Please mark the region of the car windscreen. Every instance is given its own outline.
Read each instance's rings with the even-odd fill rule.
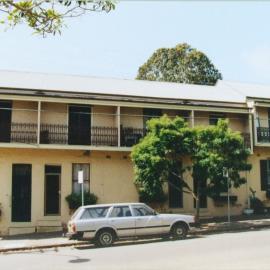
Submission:
[[[83,213],[80,219],[88,219],[101,218],[105,218],[107,214],[110,207],[95,207],[93,208],[85,208]]]

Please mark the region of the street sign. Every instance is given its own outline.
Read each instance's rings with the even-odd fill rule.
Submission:
[[[79,184],[83,184],[83,171],[81,170],[79,171],[78,172],[78,182]]]
[[[81,184],[81,189],[82,203],[82,207],[84,204],[84,183],[83,174],[83,170],[79,170],[81,171],[78,171],[78,183]]]

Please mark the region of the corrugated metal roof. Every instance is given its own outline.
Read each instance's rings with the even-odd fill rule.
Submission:
[[[6,71],[0,71],[0,88],[44,90],[67,92],[94,93],[94,94],[115,95],[141,97],[146,97],[172,99],[195,100],[240,103],[246,103],[246,97],[270,98],[270,86],[238,83],[224,81],[220,81],[214,86],[207,86],[176,83],[158,82],[134,80],[120,79],[104,78],[70,75],[49,74],[28,72]]]

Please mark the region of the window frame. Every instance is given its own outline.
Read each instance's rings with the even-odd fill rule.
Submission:
[[[86,220],[101,219],[105,219],[107,218],[111,208],[110,206],[99,206],[95,207],[84,208],[80,215],[79,219],[82,220]],[[99,209],[102,208],[107,209],[106,215],[101,217],[91,218],[82,218],[86,211],[90,211],[91,210],[96,209],[99,208]]]
[[[78,179],[75,179],[74,177],[75,165],[80,165],[80,169],[81,167],[82,166],[87,165],[88,167],[88,178],[86,181],[84,177],[84,192],[90,192],[90,177],[91,173],[90,172],[91,168],[90,163],[72,163],[72,180],[71,178],[72,182],[72,193],[76,193],[78,194],[80,193],[76,191],[74,187],[74,186],[77,182],[78,185]],[[85,184],[88,183],[88,191]]]
[[[153,213],[155,213],[154,209],[151,208],[145,205],[133,205],[131,206],[132,210],[132,216],[137,217],[147,217],[156,215]],[[143,208],[150,212],[151,213],[153,214],[145,215],[136,215],[135,212],[135,208],[139,208],[137,207]]]
[[[221,112],[212,112],[210,113],[209,114],[209,125],[216,126],[214,125],[218,125],[217,124],[220,119],[226,119],[226,114]]]
[[[133,217],[132,209],[131,209],[130,205],[114,205],[116,206],[112,206],[110,211],[108,215],[108,218],[118,218],[116,219],[121,218],[126,218]],[[120,217],[116,216],[112,217],[111,215],[114,209],[117,208],[123,208],[126,207],[129,209],[131,215],[129,216],[122,216]]]

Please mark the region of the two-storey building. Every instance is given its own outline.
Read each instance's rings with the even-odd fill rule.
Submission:
[[[237,196],[237,201],[232,207],[233,214],[238,214],[246,207],[250,187],[257,191],[258,197],[267,203],[267,191],[270,186],[270,149],[270,87],[225,82],[221,81],[215,86],[188,85],[184,84],[113,79],[20,72],[0,71],[0,234],[10,234],[61,229],[61,223],[67,221],[70,214],[65,197],[72,192],[80,192],[78,181],[78,170],[84,170],[84,188],[98,195],[98,203],[129,202],[138,200],[137,190],[133,183],[133,170],[130,158],[131,147],[139,141],[146,133],[146,121],[152,117],[156,117],[166,114],[171,117],[180,116],[184,117],[190,126],[207,125],[214,125],[219,118],[228,118],[232,129],[241,132],[252,153],[250,160],[253,166],[252,172],[246,174],[247,184],[232,192]],[[168,200],[165,211],[193,213],[195,205],[192,197],[168,186]],[[202,215],[226,215],[226,205],[218,205],[209,198],[202,198]],[[187,174],[191,186],[193,186],[192,178]]]

